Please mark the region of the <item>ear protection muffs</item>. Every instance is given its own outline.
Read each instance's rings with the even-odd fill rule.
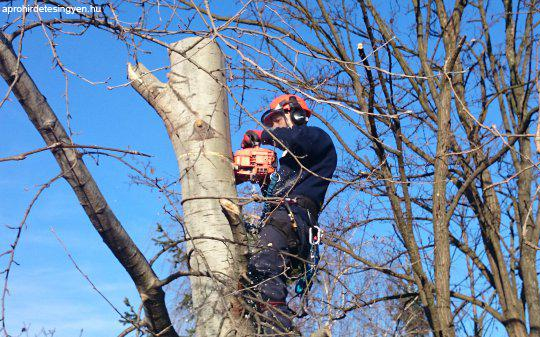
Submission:
[[[306,112],[301,106],[294,95],[289,98],[288,106],[289,104],[291,117],[292,122],[296,125],[303,125],[307,123],[308,122],[308,118],[306,114]]]
[[[307,123],[309,119],[307,112],[304,109],[295,96],[292,96],[287,100],[280,101],[274,109],[270,109],[263,113],[260,119],[261,123],[265,125],[265,119],[269,116],[274,113],[284,113],[283,107],[287,105],[293,124],[298,125],[303,125]]]

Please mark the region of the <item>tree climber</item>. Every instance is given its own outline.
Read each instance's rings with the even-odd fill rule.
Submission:
[[[242,143],[242,148],[248,148],[263,144],[273,145],[283,150],[283,155],[279,160],[279,168],[271,177],[270,182],[262,186],[263,196],[280,197],[277,203],[266,203],[261,217],[262,225],[258,246],[259,251],[250,258],[248,265],[248,272],[255,289],[263,302],[261,308],[264,317],[273,322],[271,327],[265,328],[265,334],[278,334],[293,331],[293,312],[286,304],[287,292],[287,270],[310,258],[310,249],[313,250],[310,234],[317,223],[318,216],[322,206],[328,186],[336,167],[337,159],[335,148],[330,136],[320,128],[306,125],[312,113],[303,99],[295,95],[286,94],[278,97],[271,102],[270,109],[262,115],[261,121],[267,130],[250,130],[245,133]]]

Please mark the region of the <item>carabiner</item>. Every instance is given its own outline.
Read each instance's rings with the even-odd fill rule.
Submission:
[[[312,245],[316,245],[320,244],[320,242],[322,235],[322,231],[319,226],[313,226],[309,228],[309,243]],[[313,230],[314,229],[316,229],[316,233],[314,235]]]

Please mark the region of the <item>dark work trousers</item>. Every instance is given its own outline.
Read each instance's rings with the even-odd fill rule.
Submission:
[[[272,325],[274,329],[265,328],[265,334],[273,334],[290,331],[293,327],[292,323],[293,313],[286,304],[287,292],[287,282],[286,270],[293,265],[297,265],[308,258],[310,248],[308,235],[311,217],[306,209],[296,205],[289,206],[294,214],[298,229],[293,229],[289,213],[285,207],[281,206],[271,213],[260,232],[260,237],[258,245],[260,250],[250,258],[248,265],[248,272],[255,289],[259,294],[263,302],[261,306],[265,315],[268,319],[268,324]]]

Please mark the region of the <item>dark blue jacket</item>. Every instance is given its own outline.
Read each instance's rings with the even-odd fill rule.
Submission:
[[[334,172],[337,164],[337,157],[335,148],[331,138],[326,132],[317,127],[303,125],[290,128],[275,128],[270,131],[274,137],[278,139],[292,152],[305,168],[314,173],[315,175],[302,168],[290,153],[284,151],[284,156],[279,159],[279,166],[278,173],[280,179],[273,191],[273,196],[302,196],[310,198],[319,208],[322,207],[327,189],[330,181],[321,177],[328,178],[332,178]],[[261,143],[274,145],[283,150],[283,146],[274,140],[267,130],[262,132]]]

